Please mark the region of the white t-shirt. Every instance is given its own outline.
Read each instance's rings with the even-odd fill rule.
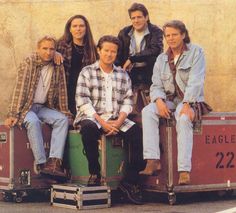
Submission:
[[[54,69],[52,65],[50,64],[43,67],[41,71],[39,80],[34,96],[34,103],[38,103],[43,104],[46,102],[47,98],[47,94],[50,87],[50,85],[52,74]]]

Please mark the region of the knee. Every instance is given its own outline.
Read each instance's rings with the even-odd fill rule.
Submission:
[[[97,133],[98,132],[98,128],[96,124],[93,122],[89,120],[85,120],[81,122],[81,134],[83,135],[90,136],[94,136],[96,132]]]
[[[29,119],[25,122],[25,126],[28,130],[29,129],[40,126],[41,125],[41,121],[36,117]]]
[[[177,121],[179,124],[180,125],[184,125],[184,126],[188,125],[192,123],[188,116],[184,114],[182,114],[179,118],[179,120]]]
[[[64,115],[64,114],[60,114],[62,115],[58,116],[57,122],[55,122],[61,126],[63,126],[68,127],[69,123],[67,116]]]
[[[158,122],[159,122],[159,117],[158,119],[156,105],[153,103],[150,104],[143,108],[142,113],[142,121],[150,120],[154,120]]]
[[[151,109],[150,105],[148,105],[142,109],[142,117],[144,117],[144,118],[148,116],[148,117],[154,114],[152,108]]]

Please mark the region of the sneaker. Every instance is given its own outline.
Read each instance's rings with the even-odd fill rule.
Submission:
[[[134,185],[126,182],[125,181],[121,181],[118,187],[125,195],[126,193],[126,195],[130,202],[131,202],[137,205],[141,205],[143,204],[142,200],[142,196],[140,187],[138,185]]]
[[[100,175],[92,174],[91,174],[88,181],[87,186],[101,186],[101,175],[99,174]]]

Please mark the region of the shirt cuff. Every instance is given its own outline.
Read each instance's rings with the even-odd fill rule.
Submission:
[[[120,112],[124,112],[128,115],[132,112],[133,108],[133,107],[129,105],[124,105],[126,106],[122,106],[120,110]]]
[[[83,114],[87,115],[89,117],[93,117],[93,116],[96,112],[92,105],[89,103],[87,104],[83,104],[85,105],[80,106],[80,111],[84,113]]]

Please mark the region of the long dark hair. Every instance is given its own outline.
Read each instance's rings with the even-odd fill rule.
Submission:
[[[181,34],[184,34],[185,32],[185,38],[183,39],[184,43],[190,43],[190,39],[188,31],[185,25],[182,21],[178,20],[172,20],[170,21],[165,23],[163,27],[163,31],[165,35],[165,28],[169,27],[174,28],[179,30]]]
[[[67,43],[73,42],[73,38],[71,33],[70,30],[71,26],[71,22],[75,19],[81,19],[84,21],[86,28],[86,32],[83,40],[84,44],[84,52],[83,65],[85,66],[91,64],[95,62],[97,58],[97,54],[96,47],[93,37],[88,20],[82,15],[74,15],[68,20],[65,26],[64,33],[60,40],[64,40]]]

